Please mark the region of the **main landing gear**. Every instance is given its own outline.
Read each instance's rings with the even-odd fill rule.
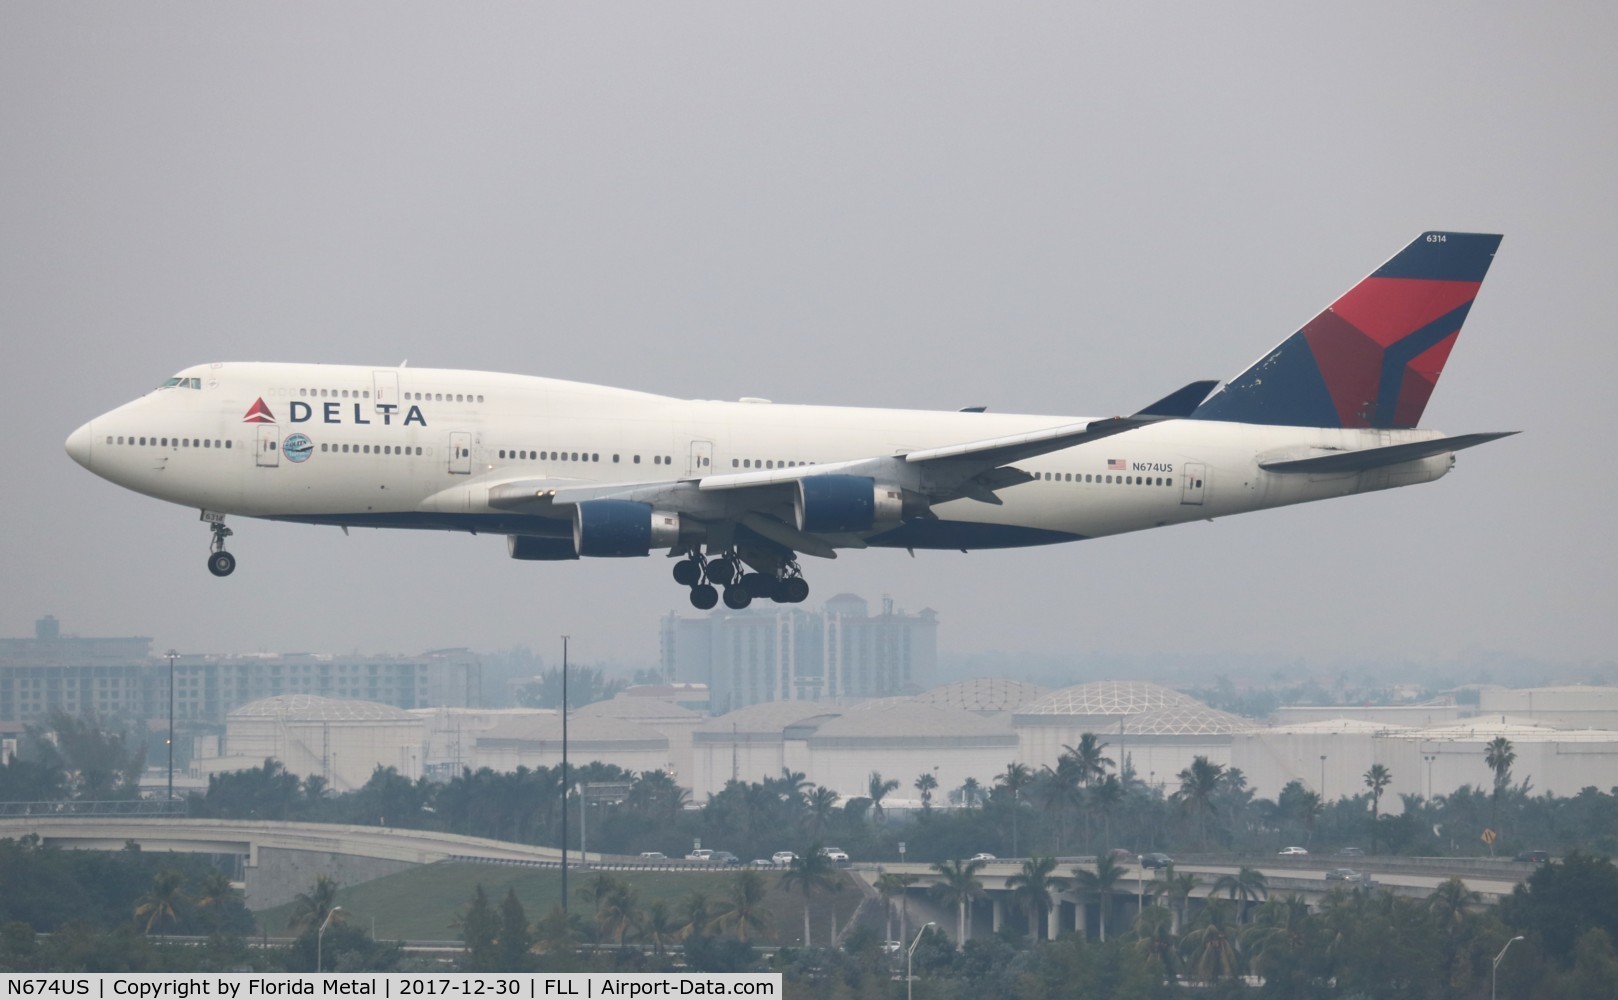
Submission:
[[[690,601],[698,610],[710,610],[718,604],[722,592],[725,605],[734,610],[745,609],[755,599],[768,599],[778,603],[802,603],[809,595],[809,587],[796,561],[786,561],[772,572],[750,571],[734,550],[708,560],[694,551],[673,566],[673,577],[677,583],[690,588]]]
[[[214,521],[209,524],[213,537],[210,547],[210,554],[208,558],[208,570],[217,577],[225,577],[230,575],[236,567],[236,558],[225,549],[225,540],[234,532],[222,522]]]

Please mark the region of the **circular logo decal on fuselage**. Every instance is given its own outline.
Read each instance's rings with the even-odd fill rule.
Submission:
[[[283,443],[282,450],[286,458],[293,463],[301,463],[307,460],[313,454],[313,444],[309,437],[301,433],[295,433],[286,437]]]

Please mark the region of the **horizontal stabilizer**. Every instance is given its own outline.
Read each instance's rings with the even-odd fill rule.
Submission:
[[[1286,473],[1343,473],[1360,471],[1415,461],[1476,446],[1518,433],[1514,431],[1468,434],[1376,448],[1326,453],[1310,457],[1259,463],[1261,468],[1271,472]]]
[[[1180,418],[1189,417],[1207,397],[1210,392],[1219,384],[1218,380],[1204,380],[1191,383],[1137,412],[1134,417],[1149,417]]]

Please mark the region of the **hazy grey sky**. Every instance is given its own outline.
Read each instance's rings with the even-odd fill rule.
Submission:
[[[217,581],[203,567],[208,537],[195,512],[127,493],[82,471],[61,450],[69,431],[188,365],[213,360],[278,360],[484,368],[606,383],[683,396],[1091,415],[1125,412],[1195,378],[1232,376],[1425,228],[1499,232],[1507,237],[1423,422],[1453,432],[1523,429],[1524,435],[1468,452],[1439,484],[1049,549],[994,553],[856,553],[810,566],[815,602],[842,589],[940,611],[945,649],[1452,658],[1485,651],[1576,661],[1614,657],[1614,270],[1618,14],[1608,5],[1260,5],[35,3],[0,4],[0,324],[7,385],[0,407],[15,459],[5,465],[0,634],[24,634],[47,611],[81,634],[145,634],[185,650],[389,650],[526,643],[548,654],[566,631],[582,657],[655,661],[657,617],[688,607],[662,559],[519,565],[497,538],[236,522],[237,575]]]

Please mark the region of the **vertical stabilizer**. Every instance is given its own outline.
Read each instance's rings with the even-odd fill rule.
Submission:
[[[1409,428],[1417,425],[1502,238],[1492,234],[1429,232],[1423,234],[1255,364],[1208,399],[1191,416],[1198,419],[1277,425],[1358,428]]]

